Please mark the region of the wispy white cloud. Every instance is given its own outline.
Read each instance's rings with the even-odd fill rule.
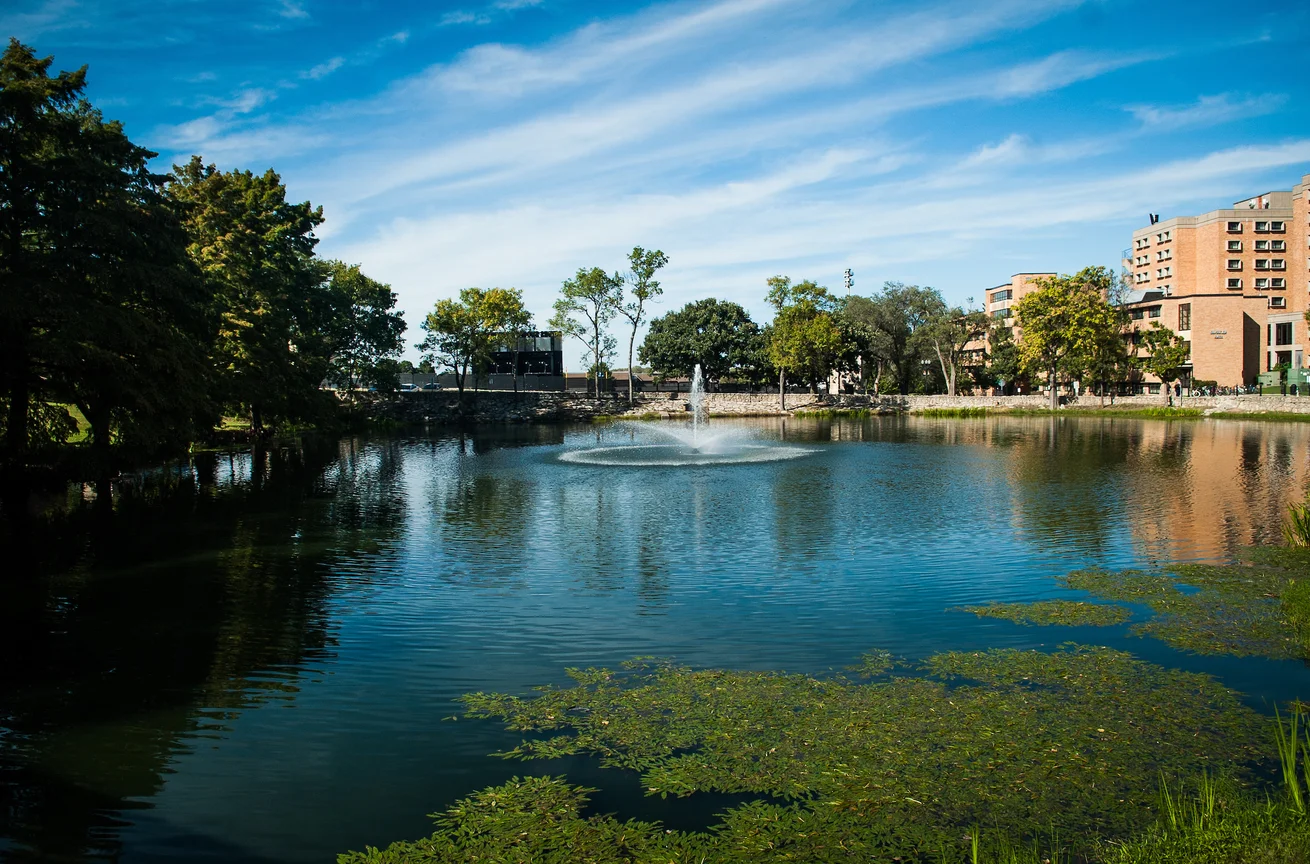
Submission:
[[[346,62],[344,57],[336,56],[301,73],[302,78],[313,80],[318,80],[328,76],[340,68]]]
[[[92,24],[85,16],[78,14],[80,4],[75,0],[46,0],[29,11],[12,11],[0,15],[0,34],[12,36],[28,42],[46,34],[71,29],[87,28]]]
[[[276,9],[277,14],[281,17],[289,19],[306,19],[310,17],[310,13],[306,10],[306,4],[305,0],[280,0]]]
[[[1216,95],[1200,97],[1195,103],[1184,106],[1133,105],[1126,108],[1144,127],[1177,129],[1187,127],[1210,126],[1270,114],[1279,110],[1288,102],[1285,94],[1265,94],[1238,97],[1229,92]]]

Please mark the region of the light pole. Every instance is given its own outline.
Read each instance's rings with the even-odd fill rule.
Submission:
[[[849,298],[854,282],[852,269],[848,268],[844,270],[844,284],[846,297]],[[863,384],[862,356],[857,356],[858,384]],[[839,383],[839,391],[840,389],[840,373],[838,377]]]

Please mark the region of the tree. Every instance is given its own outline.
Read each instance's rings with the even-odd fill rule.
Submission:
[[[257,434],[270,419],[304,419],[320,408],[319,387],[331,368],[333,306],[326,266],[314,257],[314,229],[323,222],[322,207],[287,201],[287,191],[278,174],[270,169],[258,176],[249,171],[221,172],[195,155],[186,165],[175,166],[168,192],[182,205],[190,241],[188,252],[203,274],[211,297],[210,313],[218,325],[211,352],[220,398],[234,410],[247,412]]]
[[[349,390],[357,383],[374,386],[381,390],[394,389],[394,378],[403,368],[393,359],[403,348],[403,335],[407,325],[400,313],[393,311],[398,299],[390,287],[363,274],[359,265],[347,265],[336,260],[327,263],[327,289],[331,297],[332,350],[330,364],[331,376]]]
[[[1143,369],[1159,378],[1163,385],[1169,405],[1172,405],[1171,383],[1179,378],[1182,372],[1182,367],[1190,361],[1190,344],[1176,335],[1172,330],[1153,321],[1151,326],[1141,334],[1141,341],[1147,352],[1147,356],[1139,360]]]
[[[1017,386],[1023,375],[1023,368],[1018,346],[1013,337],[1013,329],[997,318],[994,322],[988,338],[989,352],[987,369],[991,377],[997,381],[1002,390],[1003,396],[1006,385]]]
[[[1134,368],[1134,360],[1129,350],[1131,334],[1124,333],[1123,328],[1127,321],[1127,315],[1117,306],[1112,306],[1116,311],[1114,324],[1100,328],[1085,364],[1085,371],[1096,385],[1102,406],[1104,407],[1106,392],[1119,382],[1128,379]]]
[[[0,59],[0,293],[0,397],[5,473],[21,476],[29,448],[39,443],[61,443],[72,425],[67,410],[57,403],[78,403],[89,418],[101,469],[107,471],[107,452],[114,434],[148,447],[188,442],[197,418],[205,413],[204,314],[200,283],[185,254],[185,240],[174,208],[162,192],[164,178],[149,171],[148,162],[157,155],[130,142],[119,123],[108,121],[83,97],[87,68],[50,77],[51,58],[38,59],[32,49],[12,39]]]
[[[988,332],[989,318],[983,310],[966,310],[960,307],[954,307],[932,318],[923,325],[920,334],[925,343],[931,346],[940,365],[947,388],[947,395],[956,396],[957,372],[966,354],[968,344],[977,342]]]
[[[706,381],[717,382],[752,363],[759,327],[750,318],[746,310],[736,303],[708,298],[688,304],[681,309],[652,320],[647,335],[638,352],[639,359],[661,377],[691,376],[696,365],[700,365]]]
[[[891,336],[882,328],[882,317],[878,306],[869,298],[859,295],[852,295],[844,299],[837,316],[837,322],[847,349],[846,364],[858,370],[861,387],[868,393],[868,380],[871,376],[874,383],[874,395],[878,394],[879,383],[892,358],[893,345]]]
[[[579,268],[573,279],[565,280],[561,289],[561,296],[554,304],[554,314],[548,323],[552,328],[577,338],[584,344],[589,365],[589,371],[595,383],[595,395],[599,397],[599,377],[615,347],[615,341],[604,332],[621,303],[622,277],[617,274],[610,275],[600,268]]]
[[[921,380],[925,350],[929,347],[918,331],[930,321],[943,315],[946,309],[945,301],[936,289],[888,281],[880,292],[871,298],[875,326],[887,335],[885,363],[895,372],[900,393],[908,394],[915,382]]]
[[[832,313],[836,306],[835,300],[826,289],[809,280],[793,284],[788,277],[777,276],[767,279],[769,290],[766,298],[776,311],[771,330],[769,359],[779,374],[779,391],[780,405],[785,411],[785,389],[787,372],[808,381],[812,392],[817,389],[817,383],[830,375],[842,352],[843,340]]]
[[[632,327],[630,335],[628,353],[628,395],[630,404],[634,402],[633,355],[635,337],[646,312],[645,304],[663,294],[660,283],[654,279],[655,274],[669,262],[667,256],[660,250],[646,250],[638,246],[629,254],[630,272],[624,281],[631,286],[631,299],[626,303],[616,303],[617,311],[629,321]]]
[[[1039,289],[1026,296],[1014,307],[1021,331],[1019,346],[1021,360],[1025,369],[1046,374],[1050,391],[1050,408],[1058,409],[1058,382],[1061,375],[1073,377],[1085,370],[1088,358],[1095,354],[1097,343],[1110,333],[1119,334],[1118,311],[1105,300],[1114,283],[1114,276],[1108,268],[1097,266],[1085,268],[1076,274],[1038,280]]]
[[[427,334],[422,342],[417,345],[425,362],[444,365],[454,373],[458,392],[462,400],[470,370],[474,372],[475,384],[478,371],[488,364],[492,350],[505,339],[507,330],[518,325],[525,315],[521,292],[516,289],[483,289],[474,287],[461,290],[458,299],[444,299],[437,302],[422,324],[422,328]]]

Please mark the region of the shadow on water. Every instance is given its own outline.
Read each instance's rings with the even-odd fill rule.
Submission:
[[[73,488],[62,507],[51,507],[28,537],[4,537],[13,577],[0,582],[0,656],[24,660],[0,664],[0,836],[10,839],[12,861],[116,858],[122,851],[119,833],[163,786],[172,760],[200,739],[220,735],[237,712],[265,702],[294,699],[309,666],[331,659],[334,643],[321,568],[326,562],[386,537],[403,513],[393,500],[334,496],[332,484],[367,471],[382,489],[396,469],[394,448],[377,450],[372,465],[363,465],[353,442],[303,445],[243,454],[201,456],[182,468],[163,469],[123,478],[108,508]]]

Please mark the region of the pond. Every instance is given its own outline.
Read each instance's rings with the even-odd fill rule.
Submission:
[[[1127,625],[1030,627],[960,611],[961,605],[1068,597],[1054,578],[1084,567],[1125,568],[1169,561],[1226,560],[1249,543],[1276,541],[1287,503],[1304,499],[1310,479],[1310,425],[1223,421],[1150,421],[1097,418],[888,419],[711,421],[755,436],[754,452],[785,450],[786,458],[671,466],[663,459],[578,459],[582,449],[658,446],[650,424],[480,429],[311,443],[254,454],[217,455],[125,479],[110,508],[81,486],[43,504],[44,514],[4,535],[7,576],[0,593],[0,857],[22,860],[211,861],[326,861],[345,850],[428,834],[428,814],[513,775],[554,773],[598,789],[595,809],[699,830],[736,799],[728,795],[663,800],[644,797],[636,775],[581,757],[527,764],[490,757],[522,740],[497,722],[464,718],[457,697],[475,690],[527,694],[538,684],[566,684],[565,668],[610,665],[641,655],[670,657],[689,666],[831,674],[876,648],[914,659],[953,649],[1044,648],[1073,640],[1125,650],[1154,663],[1213,675],[1263,712],[1276,700],[1310,696],[1310,671],[1298,661],[1194,655],[1133,634]]]

